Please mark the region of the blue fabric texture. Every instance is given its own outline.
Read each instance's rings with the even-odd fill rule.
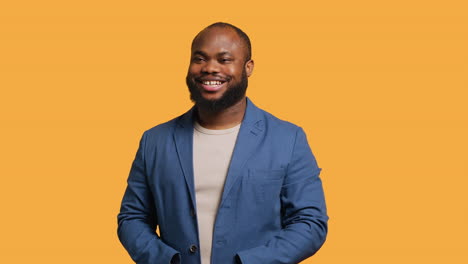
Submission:
[[[211,264],[275,264],[298,263],[315,253],[326,240],[328,219],[319,168],[311,151],[304,132],[300,127],[281,120],[258,108],[247,97],[247,108],[237,139],[225,184],[214,227]],[[131,168],[126,189],[118,216],[118,237],[133,260],[139,264],[166,264],[171,263],[200,264],[200,260],[192,156],[194,107],[184,115],[150,129],[143,134],[136,156]],[[160,237],[155,231],[158,225]]]

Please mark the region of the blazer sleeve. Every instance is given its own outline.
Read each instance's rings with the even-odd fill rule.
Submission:
[[[117,217],[118,223],[118,236],[122,244],[134,261],[138,264],[143,264],[176,263],[180,262],[180,254],[174,249],[164,243],[155,232],[157,224],[157,213],[154,204],[152,195],[147,182],[147,173],[145,167],[145,154],[146,132],[140,141],[139,149],[133,162],[127,182],[128,183],[121,205],[120,212]]]
[[[238,252],[237,256],[237,260],[243,264],[275,264],[298,263],[303,260],[314,254],[318,251],[325,241],[327,233],[327,223],[328,219],[322,184],[319,176],[320,170],[308,144],[304,131],[300,128],[296,134],[296,138],[290,162],[287,169],[287,174],[284,181],[281,192],[282,216],[282,224],[283,228],[264,245]]]

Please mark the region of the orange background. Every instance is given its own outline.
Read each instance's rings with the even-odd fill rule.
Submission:
[[[468,154],[468,8],[465,1],[206,1],[199,2],[113,1],[3,1],[0,5],[0,150],[1,173],[0,198],[0,263],[133,263],[116,236],[117,216],[130,167],[143,131],[185,112],[191,105],[184,79],[188,65],[190,43],[195,34],[208,24],[219,21],[230,22],[244,29],[251,37],[256,65],[247,93],[256,104],[281,118],[304,127],[321,168],[330,216],[328,240],[318,254],[303,263],[468,263]]]

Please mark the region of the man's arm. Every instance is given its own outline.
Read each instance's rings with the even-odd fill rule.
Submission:
[[[145,144],[146,138],[144,133],[128,178],[128,184],[122,202],[120,212],[118,215],[118,236],[122,244],[128,252],[132,259],[139,264],[159,264],[180,263],[180,254],[175,250],[164,243],[155,232],[157,223],[155,208],[152,195],[147,182],[147,176],[145,167]]]
[[[327,230],[327,223],[328,217],[326,213],[326,208],[322,185],[321,181],[319,177],[320,170],[310,149],[305,135],[302,129],[299,129],[296,134],[296,139],[291,159],[283,185],[281,192],[282,214],[282,230],[273,237],[264,245],[239,252],[238,251],[237,258],[242,264],[290,264],[297,263],[316,253],[325,241]]]

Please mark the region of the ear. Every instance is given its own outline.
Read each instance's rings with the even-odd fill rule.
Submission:
[[[252,60],[250,60],[245,63],[245,69],[248,77],[250,77],[252,75],[254,67],[254,61]]]

